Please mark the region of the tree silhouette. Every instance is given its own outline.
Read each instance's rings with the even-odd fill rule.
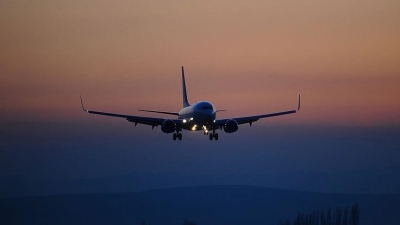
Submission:
[[[320,224],[322,225],[326,225],[327,223],[324,211],[321,210],[320,213]]]
[[[326,224],[328,225],[332,225],[332,216],[331,212],[332,214],[331,209],[329,206],[329,208],[326,215]]]
[[[351,211],[350,220],[350,225],[359,225],[359,216],[360,210],[357,203],[355,203],[352,207]]]
[[[349,217],[348,216],[349,213],[348,210],[347,206],[344,210],[343,215],[342,225],[348,225]]]
[[[330,206],[327,211],[319,210],[320,211],[315,210],[310,213],[305,214],[305,213],[298,212],[296,217],[294,221],[293,220],[293,225],[359,225],[359,215],[360,211],[359,207],[356,202],[351,209],[351,213],[349,216],[349,211],[347,207],[343,209],[341,207],[337,207],[333,213]],[[285,222],[280,221],[277,225],[291,225],[290,220],[283,221]]]
[[[341,225],[342,213],[342,209],[339,207],[337,207],[334,214],[333,219],[333,224],[336,225]]]

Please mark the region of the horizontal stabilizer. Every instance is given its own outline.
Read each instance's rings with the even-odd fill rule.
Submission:
[[[155,113],[165,114],[174,115],[179,115],[179,113],[175,112],[158,111],[152,110],[147,110],[139,109],[138,111],[150,112]]]

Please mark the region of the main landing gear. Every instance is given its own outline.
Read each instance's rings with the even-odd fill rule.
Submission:
[[[178,137],[179,142],[180,141],[182,140],[182,132],[181,134],[178,130],[176,133],[173,133],[173,138],[174,142]]]
[[[214,130],[213,133],[210,133],[209,136],[210,141],[214,139],[217,140],[218,140],[218,133],[214,133],[216,132]]]

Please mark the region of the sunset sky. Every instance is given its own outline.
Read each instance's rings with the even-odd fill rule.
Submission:
[[[242,1],[233,0],[197,1],[172,0],[168,1],[98,0],[8,0],[0,2],[0,120],[3,143],[1,176],[20,175],[42,163],[44,171],[52,170],[50,156],[42,152],[37,161],[30,161],[22,149],[27,149],[24,140],[32,147],[49,146],[49,142],[32,138],[52,134],[51,148],[63,147],[66,136],[76,141],[77,136],[88,135],[90,139],[96,134],[118,136],[131,139],[125,148],[144,136],[162,140],[168,145],[170,139],[142,125],[143,134],[124,120],[85,114],[80,107],[79,95],[82,95],[87,108],[95,110],[137,115],[149,115],[136,110],[141,108],[158,110],[179,111],[181,106],[180,66],[185,66],[187,88],[190,102],[209,100],[218,108],[228,110],[217,115],[218,118],[259,114],[296,109],[298,93],[302,95],[302,109],[298,114],[262,120],[253,125],[259,128],[240,128],[234,139],[259,135],[258,131],[266,126],[284,126],[289,133],[290,127],[309,127],[317,135],[319,127],[382,129],[389,127],[396,129],[400,126],[400,0],[333,1],[262,1],[258,0]],[[399,163],[398,146],[389,146],[390,151],[376,165],[391,168]],[[128,166],[120,171],[109,171],[108,175],[129,173],[136,170]],[[165,166],[150,172],[170,171],[180,172],[179,168]],[[198,144],[207,141],[198,133],[191,138]],[[42,175],[47,178],[60,176],[55,169],[52,175]],[[50,159],[45,162],[39,160],[42,153]],[[355,170],[365,167],[370,161],[364,161]],[[85,176],[103,176],[88,171]],[[223,134],[219,142],[224,141],[230,134]],[[25,163],[31,167],[16,166]],[[90,161],[80,160],[84,165]],[[120,152],[121,159],[127,156]],[[18,160],[22,154],[25,160]],[[34,177],[41,177],[39,171]],[[230,174],[226,170],[220,174]]]

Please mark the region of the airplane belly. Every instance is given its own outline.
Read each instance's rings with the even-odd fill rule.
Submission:
[[[187,119],[189,120],[185,123],[181,125],[181,128],[185,130],[196,131],[203,130],[203,125],[206,125],[213,122],[215,118],[215,114],[210,114],[198,112],[199,113],[193,113],[192,116],[193,119]]]
[[[207,123],[212,122],[214,119],[215,121],[215,114],[201,113],[196,113],[194,116],[194,120],[195,122],[200,124],[203,125]]]

